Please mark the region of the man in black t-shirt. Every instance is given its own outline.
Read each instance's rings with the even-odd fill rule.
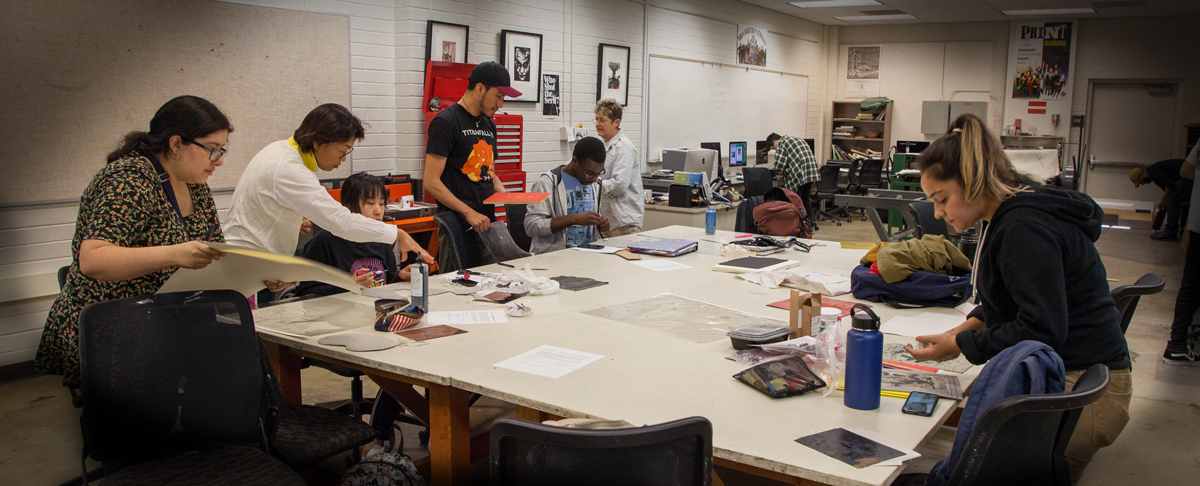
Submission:
[[[1152,182],[1163,190],[1164,194],[1158,205],[1165,208],[1165,217],[1161,230],[1151,235],[1151,239],[1173,241],[1177,239],[1181,213],[1182,202],[1191,196],[1193,180],[1181,177],[1181,168],[1185,162],[1184,159],[1171,159],[1158,162],[1147,167],[1133,169],[1129,175],[1136,188]]]
[[[493,173],[496,150],[496,129],[491,117],[502,107],[505,96],[516,97],[522,93],[512,88],[508,71],[499,63],[485,62],[477,65],[470,74],[467,90],[459,102],[441,111],[431,122],[428,128],[427,152],[424,173],[424,186],[438,202],[438,212],[455,211],[476,233],[487,231],[495,218],[494,206],[482,204],[484,200],[497,192],[507,192]],[[450,245],[441,244],[439,254],[439,265],[443,271],[452,270],[443,264]]]

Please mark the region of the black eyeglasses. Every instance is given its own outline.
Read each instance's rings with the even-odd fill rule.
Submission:
[[[596,173],[594,173],[585,169],[583,171],[585,175],[589,177],[590,178],[595,178],[605,174],[605,170],[602,169],[602,170]]]
[[[188,139],[183,140],[187,143],[195,145],[209,151],[210,152],[209,157],[210,162],[215,162],[221,159],[228,151],[224,148],[211,148],[199,143],[194,140]]]

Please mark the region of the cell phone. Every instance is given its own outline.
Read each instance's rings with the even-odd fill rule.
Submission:
[[[583,248],[597,250],[601,250],[605,248],[603,247],[605,246],[596,244],[589,243],[587,244],[581,245]]]
[[[911,392],[902,409],[903,413],[928,417],[932,415],[939,398],[939,396],[933,394],[921,392]]]

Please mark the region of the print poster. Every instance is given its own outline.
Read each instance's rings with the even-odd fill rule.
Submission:
[[[561,103],[560,99],[561,91],[559,83],[560,78],[558,74],[542,74],[543,104],[543,116],[552,117],[556,117],[560,115],[560,111]]]
[[[879,96],[879,88],[880,46],[862,46],[860,47],[848,47],[847,56],[846,98],[869,98]]]
[[[766,66],[767,56],[766,29],[752,26],[738,25],[737,44],[737,64],[750,65],[762,67]]]
[[[1016,40],[1014,38],[1015,60],[1012,84],[1012,99],[1046,99],[1050,100],[1063,99],[1069,97],[1069,69],[1071,62],[1072,21],[1063,22],[1045,22],[1022,24],[1016,29]]]

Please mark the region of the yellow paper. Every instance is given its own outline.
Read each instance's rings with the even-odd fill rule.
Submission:
[[[359,293],[361,288],[348,273],[333,267],[302,258],[282,255],[224,244],[205,242],[209,246],[225,252],[224,256],[200,270],[180,269],[159,289],[158,293],[189,291],[231,289],[249,296],[265,288],[264,281],[318,281]]]

